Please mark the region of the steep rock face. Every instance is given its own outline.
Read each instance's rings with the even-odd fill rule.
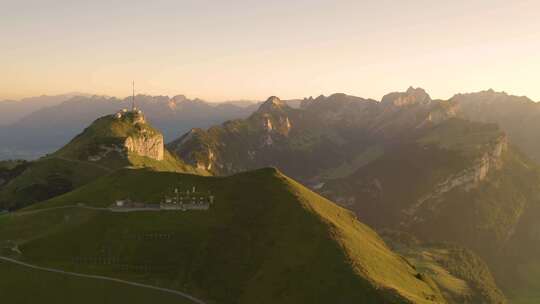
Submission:
[[[441,106],[434,109],[429,113],[423,123],[426,124],[428,123],[433,124],[439,124],[451,118],[458,117],[460,109],[458,104],[450,102],[440,102]]]
[[[164,138],[161,132],[151,126],[146,120],[142,112],[137,110],[131,111],[123,110],[113,115],[109,115],[99,118],[62,148],[54,153],[28,164],[22,173],[10,172],[10,180],[5,179],[0,168],[0,210],[3,206],[15,209],[53,197],[72,190],[110,172],[124,167],[137,168],[145,168],[156,171],[185,172],[206,175],[206,170],[198,170],[186,164],[180,159],[176,158],[164,148]]]
[[[283,110],[284,107],[288,107],[288,105],[283,101],[277,97],[275,96],[271,96],[260,106],[258,112],[266,112],[279,110]]]
[[[263,121],[263,126],[265,130],[269,133],[277,133],[286,136],[288,135],[292,127],[289,118],[286,116],[281,116],[273,117],[269,114],[262,114],[261,120]]]
[[[446,193],[458,188],[464,189],[462,191],[468,192],[477,187],[487,178],[489,174],[501,169],[503,165],[503,154],[508,150],[508,141],[507,136],[503,134],[494,140],[481,155],[474,160],[471,165],[456,173],[449,176],[441,182],[436,185],[433,190],[421,197],[410,207],[404,211],[409,217],[404,220],[402,224],[408,226],[411,221],[423,221],[418,217],[417,213],[420,208],[424,207],[427,202],[432,204],[426,208],[436,209],[437,205],[441,203],[442,196]]]
[[[194,129],[168,145],[169,149],[197,168],[203,168],[217,174],[225,175],[253,168],[264,167],[263,162],[271,161],[276,155],[276,150],[284,149],[284,145],[294,130],[294,122],[299,110],[292,108],[275,96],[271,96],[251,116],[244,120],[227,121],[223,125],[214,127],[207,130]],[[286,152],[281,152],[285,156]]]
[[[257,111],[251,118],[261,120],[263,129],[268,133],[275,133],[286,136],[288,135],[292,127],[287,113],[292,109],[283,101],[281,101],[277,96],[272,96],[265,101],[260,107]],[[265,139],[264,143],[268,144],[269,141],[272,141],[271,137],[265,137],[271,139],[269,140]]]
[[[457,174],[450,177],[438,186],[439,192],[443,193],[449,191],[458,186],[464,186],[465,190],[467,191],[474,188],[487,177],[492,170],[498,170],[502,168],[503,164],[503,158],[502,160],[503,153],[507,151],[508,147],[508,140],[506,135],[502,135],[496,139],[492,146],[482,153],[480,157],[476,159],[471,167],[465,169]]]
[[[220,126],[216,126],[207,130],[195,129],[167,146],[196,167],[212,168],[214,174],[225,175],[244,170],[270,166],[278,166],[287,173],[305,181],[314,182],[329,170],[339,167],[346,167],[348,163],[359,164],[364,163],[363,157],[357,157],[357,154],[366,154],[365,159],[373,159],[371,151],[378,151],[389,142],[398,141],[421,129],[428,128],[446,121],[456,115],[456,105],[448,102],[433,101],[423,89],[410,88],[406,92],[389,94],[383,98],[383,102],[341,94],[304,99],[299,108],[292,108],[275,96],[268,98],[255,113],[245,120],[229,121]]]
[[[427,94],[425,90],[418,88],[409,87],[406,92],[398,92],[390,93],[384,96],[381,101],[382,104],[388,106],[388,105],[397,106],[417,105],[418,104],[423,105],[428,104],[432,101],[431,97]]]
[[[171,145],[172,151],[178,155],[183,155],[184,159],[189,163],[195,167],[199,169],[210,170],[214,169],[216,162],[215,156],[213,150],[214,146],[209,140],[208,144],[203,147],[198,145],[202,144],[199,139],[204,136],[205,131],[203,130],[194,128],[175,141],[174,142],[178,144],[174,146]],[[185,149],[192,149],[196,147],[198,149],[197,153],[193,153],[189,154],[182,152],[184,151],[179,148],[182,147]]]
[[[142,136],[131,136],[126,139],[123,144],[127,151],[141,156],[145,156],[157,160],[163,160],[164,154],[164,140],[162,134],[157,134],[149,136],[144,135]]]
[[[343,205],[353,209],[358,208],[358,212],[365,215],[370,213],[381,214],[388,211],[393,223],[409,227],[412,223],[425,221],[427,217],[435,216],[438,209],[445,199],[447,194],[456,191],[470,192],[479,187],[492,175],[503,169],[505,155],[508,150],[508,137],[497,126],[473,123],[459,119],[451,119],[417,134],[421,136],[409,142],[397,143],[382,156],[374,162],[346,177],[326,181],[319,190]],[[408,180],[402,180],[401,176],[409,176]],[[435,212],[426,212],[427,209]],[[389,210],[383,210],[383,206]]]

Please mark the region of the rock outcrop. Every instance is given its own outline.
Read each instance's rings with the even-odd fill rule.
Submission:
[[[431,98],[424,89],[418,88],[409,87],[406,92],[398,92],[390,93],[384,96],[381,101],[382,105],[402,106],[418,104],[428,104],[432,101]]]
[[[127,137],[123,144],[127,151],[141,156],[145,156],[157,160],[163,160],[164,152],[164,140],[162,134],[156,134],[149,136],[144,134],[141,136],[133,136]]]
[[[79,135],[74,138],[71,142],[55,153],[57,157],[67,158],[106,164],[117,163],[118,166],[126,165],[125,160],[129,161],[129,156],[139,156],[146,157],[159,161],[163,160],[165,156],[164,137],[161,132],[151,126],[146,120],[144,115],[141,110],[134,109],[130,111],[124,109],[112,115],[105,116],[100,118],[95,121]]]
[[[508,148],[508,139],[506,135],[502,135],[494,141],[484,153],[473,162],[473,165],[455,174],[450,176],[440,183],[429,193],[418,199],[416,203],[414,204],[404,212],[412,217],[409,218],[415,221],[422,220],[415,215],[419,209],[428,203],[432,205],[428,207],[433,210],[440,201],[440,198],[446,193],[461,186],[466,191],[470,191],[479,186],[481,182],[485,180],[490,172],[502,169],[503,163],[503,154]]]
[[[266,112],[278,110],[289,106],[283,101],[279,98],[275,96],[271,96],[260,106],[258,112]]]

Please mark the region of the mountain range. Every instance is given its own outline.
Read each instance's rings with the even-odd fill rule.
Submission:
[[[304,100],[299,109],[290,108],[276,97],[269,98],[256,112],[246,119],[232,121],[205,130],[194,129],[167,146],[190,165],[222,175],[268,166],[274,166],[339,204],[355,212],[360,219],[378,230],[391,229],[410,233],[427,242],[451,242],[471,249],[485,260],[496,276],[497,281],[509,294],[518,289],[537,290],[538,275],[520,270],[539,266],[540,242],[536,236],[539,201],[540,188],[539,169],[537,164],[513,146],[521,147],[521,142],[508,135],[496,124],[467,120],[473,112],[463,110],[465,101],[458,95],[448,101],[434,100],[422,89],[409,88],[406,92],[396,92],[384,96],[380,102],[340,94]],[[481,94],[497,94],[489,91]]]
[[[123,167],[138,167],[151,168],[158,171],[183,172],[188,172],[206,175],[205,171],[192,168],[170,153],[164,146],[164,139],[163,134],[149,123],[142,112],[134,111],[121,111],[113,115],[107,115],[96,120],[66,145],[57,151],[35,161],[15,163],[0,170],[4,177],[0,184],[0,206],[4,209],[16,209],[63,194]]]
[[[77,96],[90,96],[87,94],[74,92],[65,94],[48,96],[47,95],[25,98],[18,100],[4,100],[0,101],[0,126],[6,126],[14,123],[26,116],[41,109],[58,105],[67,100]]]
[[[62,272],[91,274],[183,291],[195,297],[221,303],[326,303],[330,302],[393,303],[447,303],[446,294],[463,298],[478,298],[503,297],[495,285],[479,290],[473,289],[474,281],[456,274],[447,275],[469,287],[465,291],[436,282],[391,250],[377,233],[358,221],[353,213],[319,196],[275,169],[261,169],[224,178],[208,177],[203,169],[191,167],[169,153],[163,145],[163,135],[149,123],[141,110],[119,112],[99,118],[62,148],[48,156],[32,162],[2,162],[4,172],[11,172],[0,191],[4,206],[19,210],[0,216],[0,257]],[[203,192],[211,192],[216,199],[208,211],[115,212],[110,206],[127,197],[155,205],[174,185]],[[24,276],[20,270],[0,262],[0,272],[12,278],[0,284],[6,291],[2,297],[18,303],[26,296],[19,292]],[[53,302],[62,291],[54,286],[36,289],[44,303]],[[107,289],[112,302],[119,295]],[[91,292],[81,301],[95,301]],[[48,276],[46,272],[39,272],[32,279]],[[165,303],[172,301],[163,295],[156,295]],[[483,274],[487,280],[493,280],[488,272]],[[137,297],[148,298],[149,294],[143,293]],[[445,287],[444,296],[438,284]]]
[[[472,120],[481,122],[496,123],[508,134],[511,142],[530,157],[539,163],[540,159],[540,143],[537,131],[540,126],[540,103],[535,102],[524,96],[518,96],[510,95],[504,92],[496,92],[491,89],[483,92],[464,94],[456,94],[451,100],[459,104],[465,116]]]
[[[245,110],[243,116],[204,129],[193,123],[186,133],[167,143],[167,135],[148,122],[170,123],[170,130],[183,130],[177,116],[158,115],[178,111],[193,118],[218,108],[233,116],[239,113],[236,105],[211,106],[206,103],[175,98],[138,96],[136,100],[143,111],[118,111],[130,102],[78,96],[70,101],[78,110],[82,104],[120,105],[92,123],[57,151],[34,161],[0,161],[0,206],[14,211],[0,216],[0,244],[6,254],[16,259],[49,267],[102,275],[117,275],[124,279],[184,291],[213,303],[342,303],[506,303],[534,303],[540,299],[540,240],[537,219],[540,215],[540,169],[535,160],[540,151],[534,140],[536,104],[528,99],[491,91],[456,95],[448,100],[433,100],[424,89],[410,87],[407,91],[387,94],[380,101],[341,94],[285,102],[274,96]],[[217,196],[209,211],[120,213],[111,212],[108,208],[126,197],[156,205],[174,187],[203,189]],[[137,235],[170,235],[148,246]],[[146,265],[145,271],[124,269],[120,265]],[[101,264],[94,261],[112,261],[123,256],[122,262]],[[80,265],[81,256],[93,262]]]
[[[0,159],[12,159],[17,158],[34,159],[57,150],[68,142],[71,138],[79,133],[97,117],[109,114],[124,108],[131,108],[131,97],[123,99],[103,96],[80,96],[63,95],[50,97],[41,97],[27,100],[4,102],[0,103],[0,114],[4,105],[21,105],[17,108],[25,107],[26,111],[20,111],[15,115],[6,112],[6,118],[0,117],[0,140],[3,144],[0,150]],[[234,118],[241,118],[250,114],[256,107],[256,103],[246,102],[239,102],[211,103],[196,99],[189,99],[182,95],[173,97],[137,95],[136,100],[137,106],[145,111],[145,115],[163,132],[166,141],[172,140],[193,127],[207,127]]]

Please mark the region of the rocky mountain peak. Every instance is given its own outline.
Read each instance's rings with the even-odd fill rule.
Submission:
[[[406,92],[396,92],[390,93],[384,96],[381,101],[382,105],[402,106],[418,104],[429,104],[432,100],[425,90],[421,88],[413,88],[411,85]]]
[[[266,112],[284,108],[284,107],[288,107],[286,103],[275,96],[271,96],[260,106],[258,112]]]
[[[94,162],[99,162],[106,159],[115,158],[113,155],[119,155],[123,158],[127,158],[129,153],[157,160],[163,160],[164,156],[164,139],[162,134],[147,122],[142,111],[135,109],[131,111],[122,110],[113,115],[108,115],[100,118],[95,121],[87,128],[70,142],[56,153],[58,156],[62,157]]]

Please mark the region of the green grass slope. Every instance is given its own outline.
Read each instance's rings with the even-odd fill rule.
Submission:
[[[15,176],[9,176],[5,183],[0,183],[0,209],[15,209],[27,206],[56,196],[70,191],[106,174],[125,167],[142,168],[148,168],[158,171],[168,171],[207,175],[207,171],[194,168],[186,164],[180,159],[164,149],[163,160],[158,160],[123,150],[123,142],[128,137],[161,137],[161,133],[146,122],[134,123],[132,114],[128,112],[124,119],[115,119],[113,115],[104,116],[98,119],[65,146],[56,152],[36,161],[25,164],[25,168]],[[100,155],[99,160],[89,160],[92,156]],[[9,170],[0,168],[0,179],[2,179],[2,172]],[[8,163],[4,163],[3,167],[7,167]]]
[[[101,151],[100,146],[107,145],[122,145],[124,140],[128,137],[148,137],[161,136],[160,132],[148,123],[144,122],[137,123],[133,113],[127,112],[122,119],[116,119],[114,115],[108,115],[97,119],[81,133],[71,140],[68,144],[53,154],[58,157],[83,160],[87,160],[89,156],[94,155]],[[97,162],[109,166],[121,166],[126,165],[118,161],[122,159],[118,153],[108,153],[107,156]],[[110,160],[111,156],[114,159]]]
[[[47,158],[41,160],[29,163],[25,169],[14,178],[0,188],[0,208],[11,209],[16,209],[68,192],[111,171],[106,168],[89,163],[55,158]]]
[[[498,285],[511,300],[524,298],[523,303],[534,303],[539,301],[540,276],[538,270],[540,251],[538,218],[540,214],[540,170],[537,165],[512,146],[502,150],[499,155],[495,152],[505,141],[505,137],[495,125],[474,123],[456,119],[434,127],[415,141],[396,146],[394,150],[387,149],[388,153],[364,167],[349,177],[328,182],[323,189],[326,195],[356,211],[362,221],[378,229],[390,229],[406,231],[425,241],[454,243],[471,250],[486,262]]]
[[[315,194],[273,169],[264,169],[223,178],[141,170],[125,169],[104,177],[64,195],[8,215],[0,216],[0,238],[5,244],[17,244],[20,253],[4,249],[4,254],[41,265],[79,272],[107,275],[183,291],[189,293],[210,303],[445,303],[437,289],[427,277],[423,278],[413,267],[389,249],[374,231],[357,221],[352,213]],[[129,197],[135,200],[149,203],[156,202],[174,186],[189,188],[196,186],[199,191],[210,191],[217,199],[208,211],[115,213],[108,211],[79,208],[47,209],[81,203],[98,207],[108,206],[116,199]]]
[[[10,303],[25,304],[41,303],[46,304],[68,303],[89,304],[99,303],[106,304],[127,303],[140,304],[150,303],[177,304],[186,304],[194,303],[179,296],[169,294],[159,291],[147,289],[111,282],[92,279],[80,278],[65,275],[30,269],[0,261],[0,275],[5,279],[0,280],[0,294],[3,300]]]
[[[137,168],[146,168],[151,170],[171,172],[186,173],[201,175],[205,176],[209,175],[208,171],[200,169],[195,168],[187,164],[182,160],[165,149],[164,152],[164,156],[163,160],[156,160],[151,158],[138,155],[134,153],[129,153],[128,156],[129,165],[126,167]]]
[[[421,272],[429,275],[440,289],[448,303],[462,304],[487,303],[507,303],[506,298],[497,286],[489,268],[483,260],[471,251],[453,244],[437,243],[422,243],[412,235],[402,232],[385,230],[381,232],[382,237],[392,249],[403,256]]]

